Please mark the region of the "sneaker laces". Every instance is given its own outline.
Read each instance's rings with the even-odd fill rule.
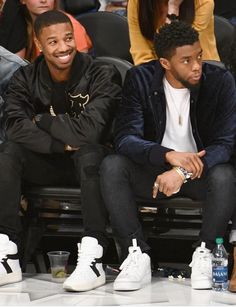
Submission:
[[[95,256],[94,251],[90,250],[92,251],[85,250],[87,251],[81,249],[81,245],[79,242],[78,247],[78,255],[76,269],[84,270],[88,269],[86,268],[91,265],[94,260],[95,262],[96,257]]]
[[[137,240],[135,239],[132,240],[133,246],[129,248],[129,254],[122,264],[121,263],[120,269],[122,272],[129,273],[133,273],[133,269],[138,266],[138,260],[140,252],[140,248],[137,245]]]
[[[210,252],[206,251],[207,250],[203,248],[199,248],[199,250],[195,251],[192,261],[189,265],[190,267],[197,266],[198,269],[200,274],[207,275],[209,270],[210,263],[209,259],[211,256]]]

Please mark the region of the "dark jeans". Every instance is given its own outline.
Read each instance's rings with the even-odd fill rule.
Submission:
[[[85,232],[84,235],[96,237],[103,247],[106,247],[107,241],[105,233],[107,222],[107,212],[102,199],[100,190],[99,173],[99,168],[102,160],[107,153],[107,149],[101,145],[88,145],[84,146],[78,151],[72,153],[52,154],[41,154],[33,152],[17,144],[8,142],[0,145],[0,219],[0,233],[4,233],[8,235],[12,241],[18,242],[19,228],[18,212],[21,194],[21,188],[23,184],[70,186],[77,186],[81,188],[81,199]]]
[[[166,170],[163,169],[157,169],[139,165],[125,157],[120,155],[110,155],[105,158],[101,166],[101,189],[104,200],[109,213],[112,227],[115,234],[121,246],[122,251],[127,253],[127,249],[131,244],[132,238],[136,238],[143,252],[151,249],[145,241],[141,225],[138,218],[138,213],[136,199],[143,199],[149,202],[155,202],[152,197],[152,189],[156,176]],[[222,164],[212,168],[208,173],[206,178],[190,181],[182,185],[180,192],[175,196],[183,196],[191,198],[194,200],[205,200],[205,205],[203,209],[203,219],[202,228],[200,232],[200,240],[206,242],[207,247],[211,249],[214,247],[214,241],[217,236],[224,236],[227,226],[235,207],[235,169],[229,164]],[[157,199],[166,198],[165,194],[159,193]]]

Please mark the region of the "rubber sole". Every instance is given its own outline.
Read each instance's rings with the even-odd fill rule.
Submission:
[[[201,280],[195,281],[191,280],[191,285],[193,289],[199,290],[208,289],[212,289],[212,285],[211,281],[207,280]]]
[[[2,275],[0,275],[0,285],[11,284],[9,283],[14,283],[22,281],[22,272],[23,271],[20,270],[10,273]]]
[[[116,291],[133,291],[141,289],[141,288],[150,283],[151,283],[151,274],[146,274],[143,279],[139,282],[134,282],[130,281],[126,282],[121,280],[119,281],[120,280],[115,281],[113,285],[113,289]]]
[[[70,284],[65,281],[63,285],[63,289],[67,290],[68,291],[80,292],[84,291],[88,291],[94,289],[103,285],[107,282],[106,281],[105,275],[102,275],[97,278],[96,279],[93,283],[89,282],[90,283],[76,284],[77,283],[72,284],[72,283]]]

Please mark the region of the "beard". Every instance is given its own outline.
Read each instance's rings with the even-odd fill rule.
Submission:
[[[185,79],[184,80],[176,70],[172,69],[172,76],[186,88],[190,90],[198,89],[200,87],[201,77],[197,83],[193,84],[189,82]]]
[[[200,84],[201,78],[198,83],[194,84],[192,84],[186,80],[184,80],[180,78],[179,80],[178,78],[179,83],[180,81],[182,85],[186,88],[190,90],[198,89],[200,86]]]

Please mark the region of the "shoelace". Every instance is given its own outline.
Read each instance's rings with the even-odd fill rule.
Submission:
[[[202,274],[207,273],[207,269],[209,266],[209,255],[207,255],[204,253],[198,253],[198,255],[194,257],[193,258],[192,262],[190,263],[190,267],[192,267],[196,264],[201,271],[200,273]]]
[[[121,265],[120,268],[120,270],[127,272],[131,272],[133,271],[133,267],[138,265],[138,254],[137,250],[133,249],[135,250],[132,250],[132,251]]]
[[[92,262],[95,261],[95,257],[94,252],[91,251],[90,254],[87,250],[85,254],[83,251],[79,246],[78,251],[78,256],[76,269],[81,268],[79,269],[84,269],[86,270],[88,265],[91,265]]]

